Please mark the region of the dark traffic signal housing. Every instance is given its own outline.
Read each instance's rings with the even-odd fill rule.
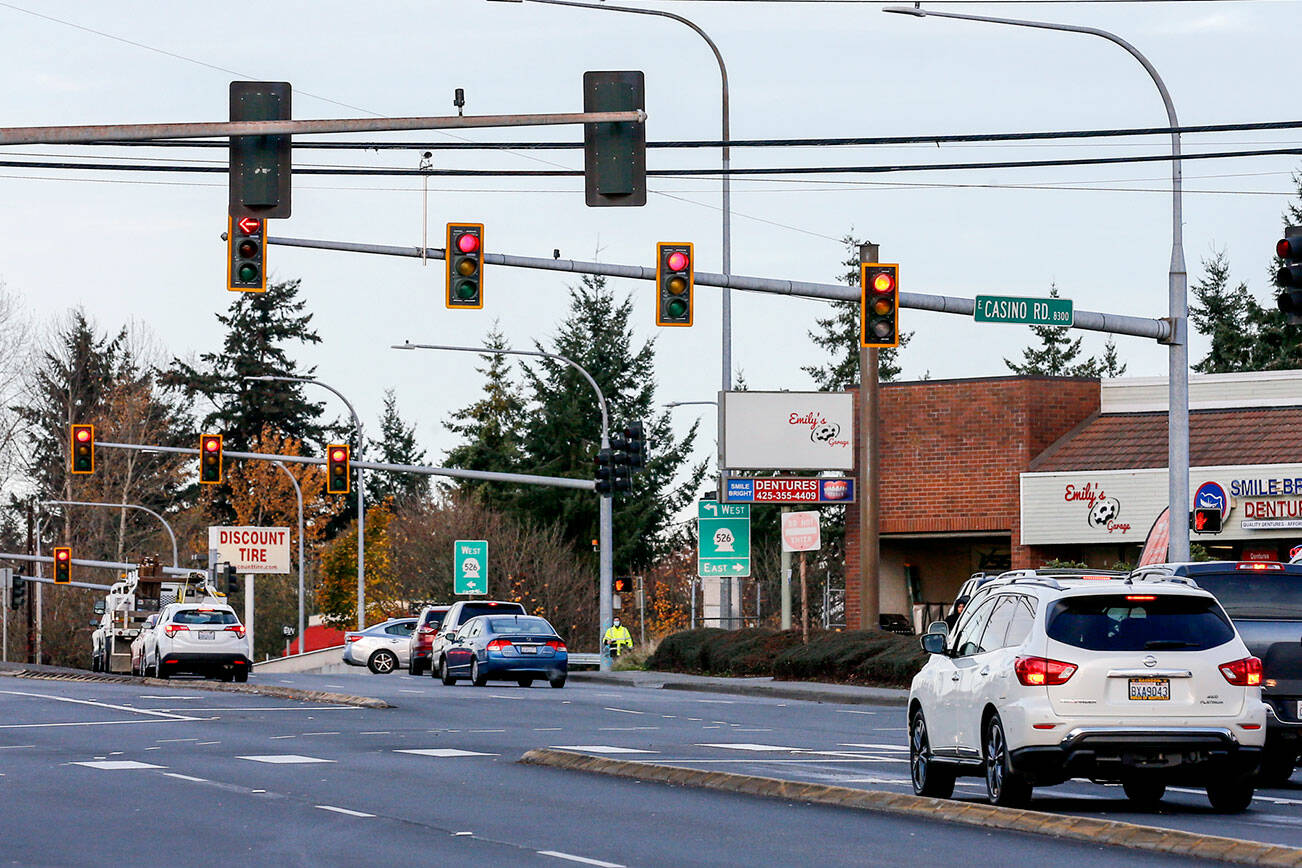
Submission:
[[[229,164],[229,214],[234,217],[287,218],[291,216],[292,145],[290,134],[272,135],[239,135],[230,137]],[[231,122],[292,120],[292,88],[289,82],[233,81],[230,85],[230,117]]]
[[[614,475],[614,452],[610,449],[599,449],[595,457],[595,466],[594,475],[597,493],[604,496],[608,496],[613,492],[612,482]]]
[[[70,429],[71,474],[93,474],[95,469],[95,441],[94,426],[89,424],[73,424]]]
[[[228,220],[228,291],[264,292],[266,288],[265,260],[266,244],[266,220],[248,216],[238,217],[230,216]]]
[[[1275,284],[1283,290],[1277,298],[1277,307],[1287,315],[1288,321],[1293,324],[1302,324],[1302,227],[1286,227],[1285,237],[1277,242],[1276,253],[1281,262],[1275,278]]]
[[[657,243],[656,274],[657,297],[656,302],[656,326],[691,326],[693,321],[692,298],[694,287],[694,254],[693,243]]]
[[[636,473],[646,468],[647,461],[647,442],[645,438],[645,429],[643,421],[632,421],[625,428],[623,434],[631,470]]]
[[[613,592],[616,594],[622,594],[627,592],[630,584],[628,579],[625,577],[613,577]]]
[[[1211,508],[1194,508],[1191,513],[1191,528],[1195,533],[1204,534],[1218,534],[1222,532],[1223,522],[1223,516],[1220,507]]]
[[[449,223],[447,227],[446,250],[445,254],[447,274],[446,308],[482,309],[483,224]]]
[[[584,154],[585,204],[590,207],[644,206],[647,199],[646,174],[646,124],[638,122],[607,122],[584,124]],[[645,88],[644,73],[640,71],[587,71],[583,80],[583,112],[619,112],[645,109]]]
[[[17,609],[24,605],[26,601],[26,579],[22,576],[15,574],[12,577],[12,585],[10,591],[10,598],[9,602],[12,608]]]
[[[199,448],[200,454],[200,466],[199,483],[204,484],[219,484],[223,482],[223,444],[221,435],[201,435]]]
[[[350,455],[351,447],[347,444],[330,444],[327,448],[327,475],[326,488],[328,494],[347,494],[350,490]]]
[[[53,552],[53,581],[58,584],[67,584],[71,582],[72,551],[70,547],[54,547]]]
[[[898,319],[898,264],[862,263],[861,268],[861,346],[867,348],[886,348],[899,346]]]

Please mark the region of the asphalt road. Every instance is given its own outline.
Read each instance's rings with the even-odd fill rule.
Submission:
[[[530,747],[554,746],[660,762],[670,761],[878,788],[906,773],[893,748],[903,744],[900,711],[578,684],[560,690],[506,686],[445,688],[432,679],[362,673],[331,676],[266,676],[259,681],[385,697],[399,707],[373,710],[177,688],[0,678],[0,863],[28,865],[99,865],[180,860],[187,864],[369,865],[398,859],[461,865],[795,865],[912,865],[967,862],[979,851],[1009,865],[1072,859],[1092,866],[1177,864],[1166,857],[1003,832],[520,765],[515,760]],[[1218,824],[1240,822],[1189,810],[1184,818]]]

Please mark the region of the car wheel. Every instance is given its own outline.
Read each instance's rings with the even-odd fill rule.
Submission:
[[[413,659],[409,667],[409,674],[415,676],[423,675],[424,671],[423,665],[417,660]]]
[[[1297,758],[1296,749],[1280,750],[1276,748],[1268,748],[1263,754],[1260,767],[1257,776],[1259,785],[1263,787],[1280,787],[1286,785],[1290,780],[1294,771]]]
[[[487,676],[481,673],[478,661],[473,660],[471,670],[471,681],[474,686],[479,687],[487,686]]]
[[[531,687],[534,680],[533,678],[521,678],[517,680],[518,685],[523,688],[527,688]]]
[[[234,677],[234,681],[238,683],[245,683],[248,681],[249,673],[247,669],[242,669],[235,672]]]
[[[913,788],[915,795],[949,799],[954,792],[956,774],[952,769],[942,767],[934,763],[931,756],[929,737],[923,713],[920,709],[913,715],[910,725],[910,765]]]
[[[155,667],[155,678],[162,680],[167,680],[169,677],[169,672],[165,669],[160,657],[156,660]]]
[[[1008,745],[1001,719],[996,713],[986,725],[983,748],[988,798],[991,804],[1002,807],[1023,807],[1030,802],[1032,786],[1011,768]]]
[[[233,672],[225,671],[219,673],[219,680],[224,683],[228,683],[233,681],[235,676]]]
[[[373,674],[388,674],[394,671],[398,664],[398,659],[393,653],[383,649],[374,653],[368,661],[368,667]]]
[[[449,673],[446,659],[442,659],[439,665],[439,676],[443,685],[448,686],[454,686],[458,680]]]
[[[563,674],[549,679],[549,685],[553,688],[559,689],[564,687],[567,679],[566,674]]]
[[[1248,809],[1254,794],[1254,783],[1251,775],[1243,775],[1209,782],[1206,789],[1209,801],[1214,810],[1220,813],[1238,813]]]
[[[1125,778],[1122,782],[1123,789],[1127,798],[1137,807],[1145,809],[1155,809],[1164,795],[1166,788],[1166,783],[1160,780],[1144,777]]]

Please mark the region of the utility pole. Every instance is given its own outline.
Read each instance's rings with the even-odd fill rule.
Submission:
[[[859,615],[860,629],[880,629],[880,555],[878,502],[879,458],[879,415],[878,348],[860,348],[860,463],[859,556],[860,574]],[[880,261],[879,245],[868,243],[860,246],[860,263]]]
[[[792,629],[792,594],[791,583],[792,573],[791,554],[784,545],[780,554],[781,602],[781,615],[780,626],[783,631]],[[790,506],[781,506],[781,512],[785,514],[790,511]]]

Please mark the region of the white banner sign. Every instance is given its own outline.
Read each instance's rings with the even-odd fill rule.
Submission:
[[[853,470],[855,465],[853,397],[848,393],[824,392],[768,392],[739,391],[721,393],[723,456],[725,468],[741,470]]]
[[[821,549],[820,513],[816,511],[784,512],[781,518],[781,530],[783,550],[789,552],[814,551]]]
[[[288,528],[238,527],[209,527],[209,549],[216,552],[217,563],[230,563],[239,574],[290,574],[290,532]]]

